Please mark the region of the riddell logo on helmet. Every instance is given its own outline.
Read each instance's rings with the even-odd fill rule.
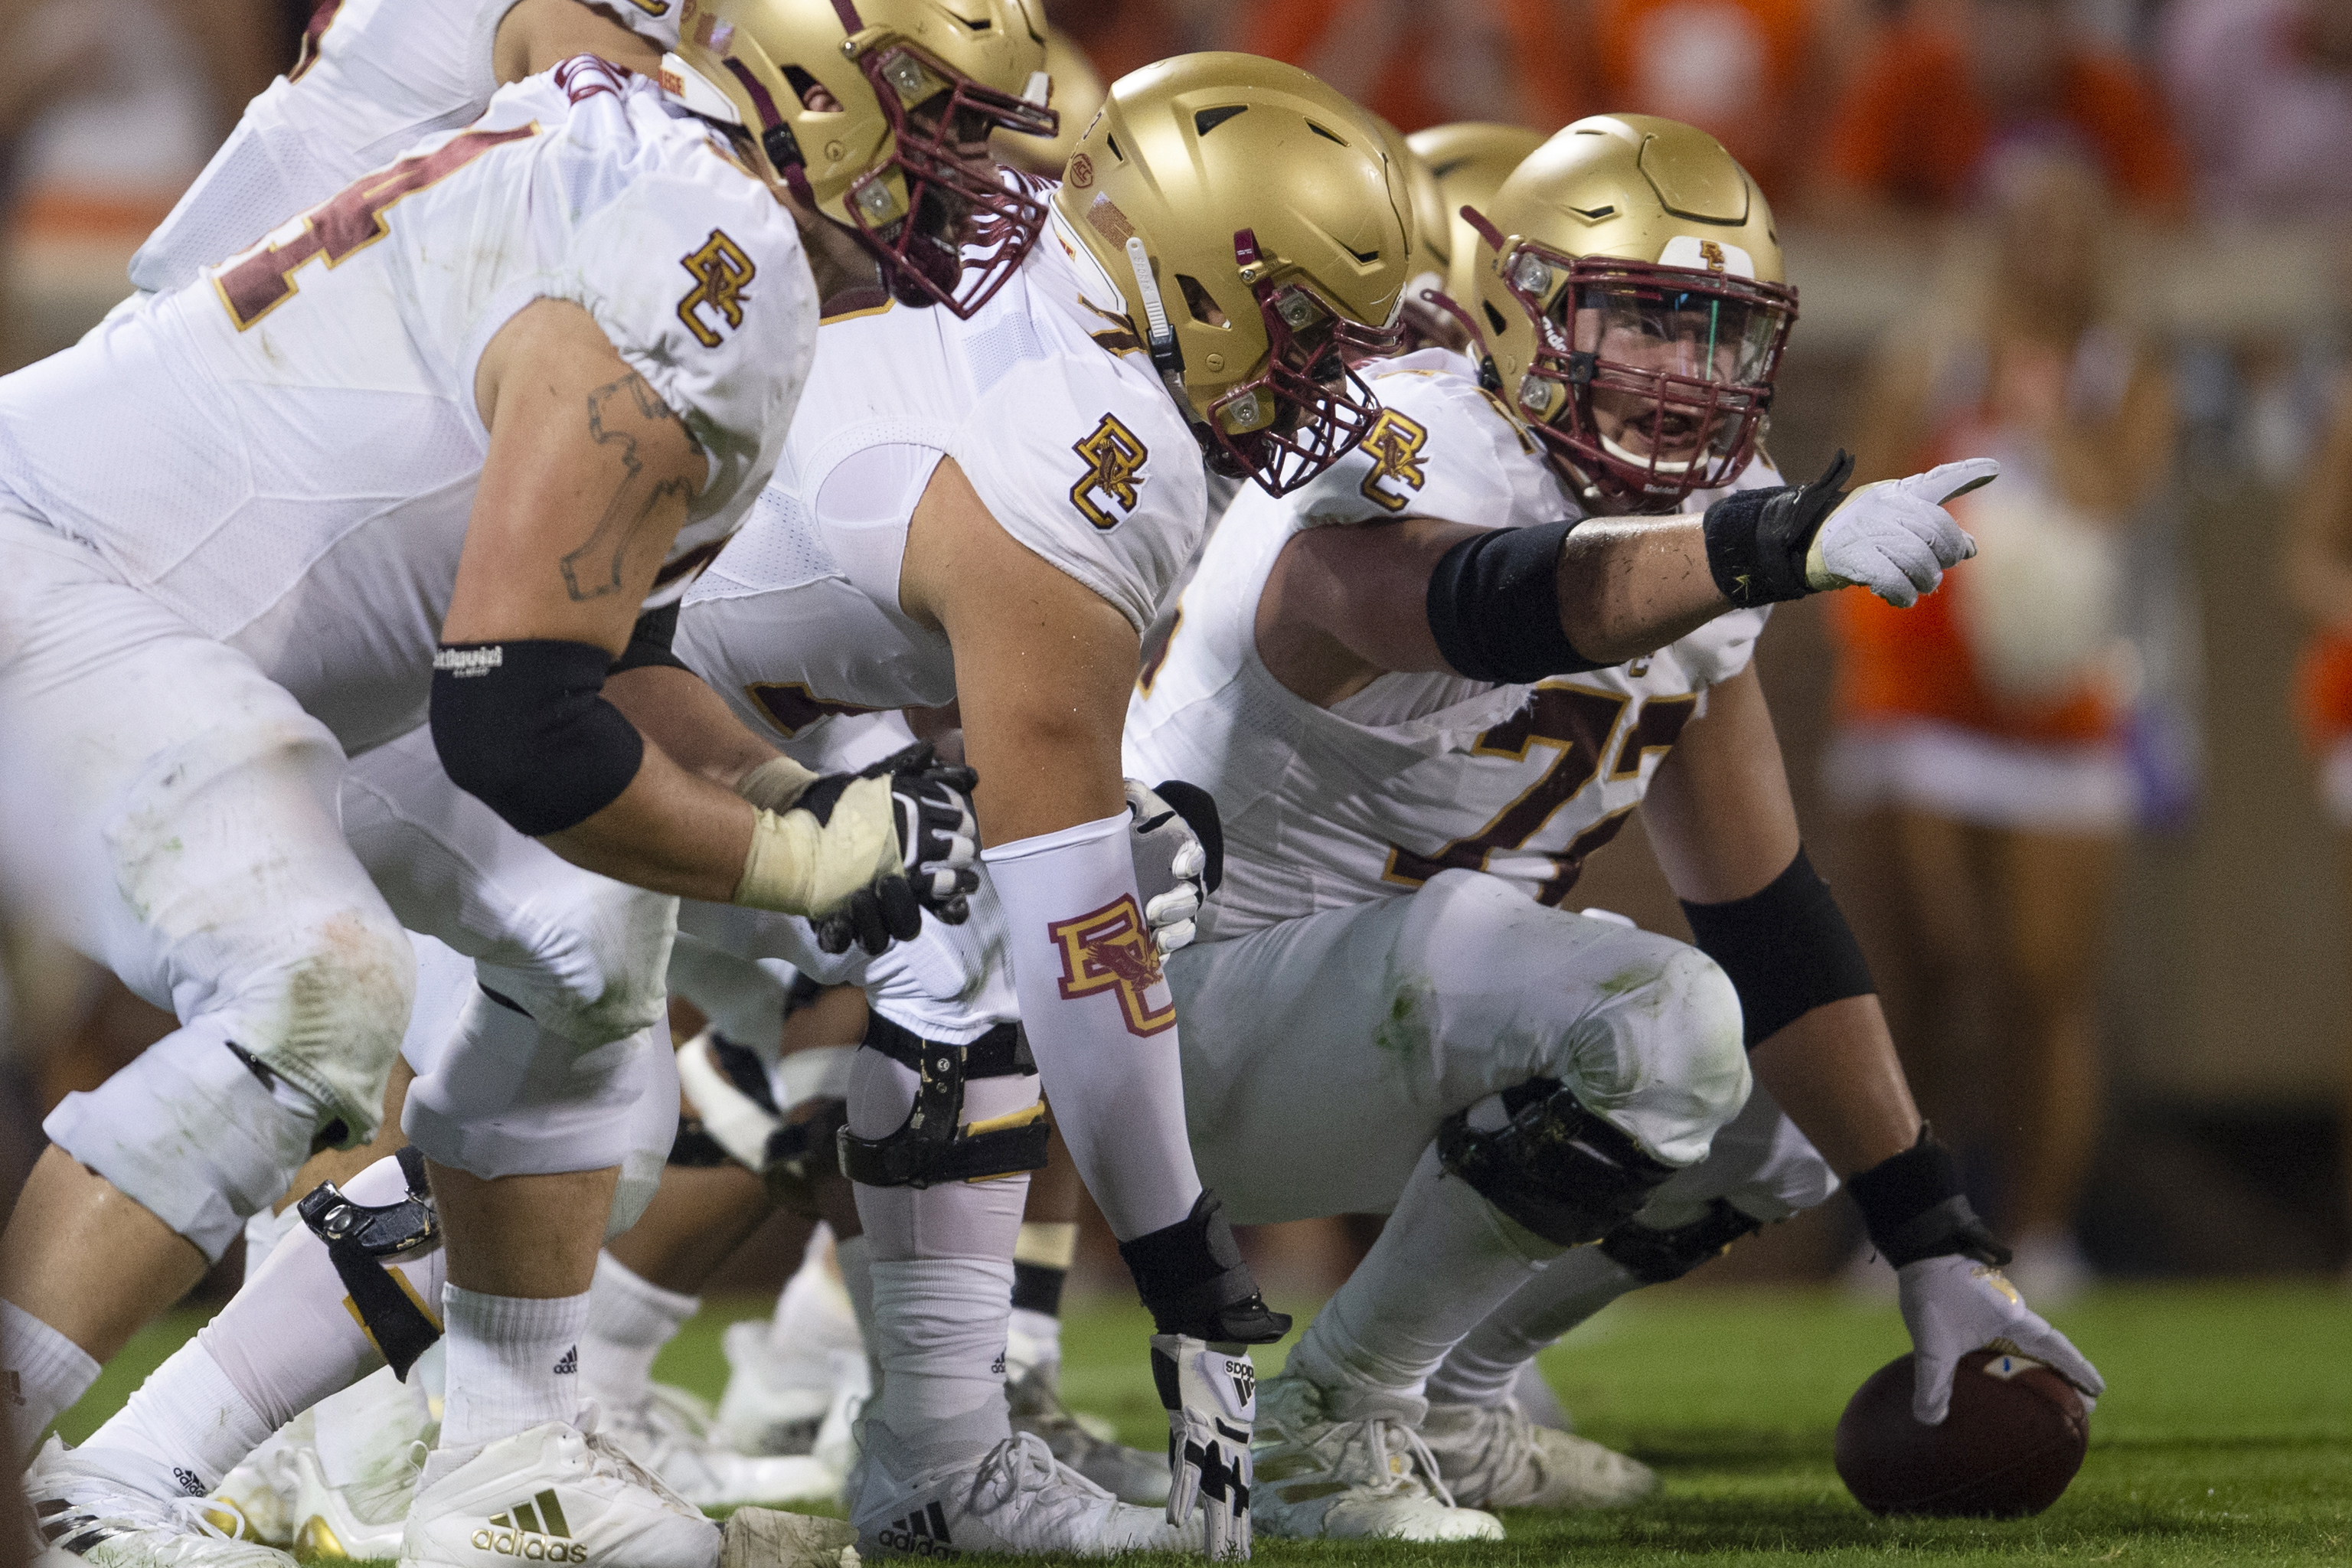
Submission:
[[[545,1489],[530,1500],[488,1519],[488,1528],[475,1530],[469,1542],[475,1550],[526,1561],[557,1563],[583,1563],[588,1556],[584,1545],[572,1539],[559,1500],[552,1489]]]

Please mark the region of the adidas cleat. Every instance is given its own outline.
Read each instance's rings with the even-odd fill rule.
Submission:
[[[1455,1504],[1433,1457],[1407,1420],[1402,1403],[1365,1391],[1325,1391],[1299,1377],[1283,1373],[1258,1384],[1251,1505],[1255,1531],[1273,1536],[1391,1539],[1427,1542],[1503,1539],[1503,1525],[1490,1514]]]
[[[295,1450],[306,1441],[310,1428],[310,1413],[306,1411],[270,1436],[225,1476],[212,1495],[245,1520],[245,1537],[280,1549],[291,1546],[297,1522],[294,1515],[296,1479],[293,1466]]]
[[[1592,1509],[1620,1506],[1639,1500],[1657,1489],[1658,1478],[1647,1466],[1591,1440],[1535,1425],[1513,1405],[1490,1407],[1459,1404],[1432,1405],[1419,1433],[1457,1502],[1472,1508]]]
[[[770,1322],[750,1320],[729,1325],[720,1342],[730,1370],[715,1420],[714,1433],[737,1452],[756,1455],[803,1455],[809,1454],[844,1380],[855,1381],[861,1395],[868,1380],[866,1357],[852,1319],[846,1350],[812,1343],[786,1355],[772,1348]]]
[[[611,1438],[685,1500],[703,1509],[749,1504],[839,1500],[846,1469],[818,1456],[751,1456],[737,1452],[713,1437],[706,1407],[683,1390],[655,1384],[649,1396],[635,1407],[614,1412],[604,1425]]]
[[[1034,1434],[1018,1433],[971,1458],[922,1466],[890,1430],[870,1420],[863,1427],[865,1447],[851,1483],[852,1511],[860,1555],[944,1557],[973,1552],[1103,1556],[1139,1551],[1185,1551],[1197,1548],[1198,1529],[1171,1526],[1162,1510],[1131,1506],[1055,1460],[1045,1441]]]
[[[1038,1362],[1007,1381],[1006,1393],[1013,1432],[1033,1432],[1044,1440],[1055,1459],[1122,1500],[1133,1504],[1157,1506],[1166,1503],[1171,1483],[1170,1467],[1165,1456],[1131,1448],[1108,1438],[1063,1405],[1058,1393],[1057,1362]]]
[[[591,1410],[579,1427],[551,1422],[463,1455],[437,1449],[430,1456],[405,1522],[399,1553],[403,1568],[509,1568],[518,1563],[576,1564],[590,1568],[717,1568],[720,1552],[720,1529],[593,1428]]]
[[[319,1452],[305,1447],[294,1455],[295,1490],[292,1513],[296,1521],[291,1550],[304,1563],[392,1559],[400,1556],[406,1517],[413,1500],[426,1447],[420,1441],[414,1444],[415,1454],[362,1482],[338,1487],[328,1481]]]
[[[35,1568],[293,1568],[293,1559],[282,1552],[245,1538],[247,1523],[233,1508],[202,1495],[197,1479],[120,1449],[69,1448],[52,1436],[23,1478],[27,1512],[38,1549]]]

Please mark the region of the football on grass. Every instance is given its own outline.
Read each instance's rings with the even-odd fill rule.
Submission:
[[[1889,1363],[1866,1381],[1849,1402],[1835,1430],[1835,1468],[1856,1500],[1876,1514],[2012,1518],[2040,1513],[2063,1494],[2083,1462],[2087,1445],[2087,1414],[2075,1390],[2043,1363],[1982,1349],[1960,1358],[1948,1418],[1939,1426],[1922,1425],[1913,1417],[1914,1359],[1909,1353]]]

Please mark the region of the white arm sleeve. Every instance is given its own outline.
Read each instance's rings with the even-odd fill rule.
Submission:
[[[1009,952],[1022,1018],[1063,1142],[1116,1236],[1125,1242],[1184,1220],[1202,1190],[1187,1139],[1175,1009],[1138,896],[1127,811],[1109,817],[989,849],[982,856],[1007,918]]]

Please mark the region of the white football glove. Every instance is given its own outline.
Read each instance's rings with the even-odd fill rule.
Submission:
[[[1866,485],[1846,496],[1823,521],[1808,546],[1805,563],[1807,586],[1816,592],[1859,584],[1892,605],[1907,608],[1940,584],[1943,570],[1976,555],[1976,542],[1943,508],[1951,500],[1990,482],[2000,473],[1997,460],[1977,457],[1940,466],[1923,474]]]
[[[1253,1476],[1251,1443],[1255,1408],[1255,1374],[1247,1349],[1236,1346],[1229,1352],[1191,1336],[1154,1334],[1150,1341],[1154,1381],[1169,1416],[1171,1481],[1166,1516],[1171,1524],[1181,1527],[1197,1502],[1203,1515],[1203,1551],[1209,1558],[1245,1560],[1251,1556],[1249,1489]]]
[[[1915,1347],[1914,1418],[1925,1425],[1941,1425],[1948,1414],[1958,1359],[1974,1350],[1990,1348],[2043,1363],[2082,1392],[2087,1406],[2105,1388],[2104,1379],[2070,1342],[2024,1304],[2020,1295],[2000,1269],[1961,1254],[1919,1259],[1897,1269],[1901,1310]]]
[[[1131,778],[1124,783],[1131,822],[1131,841],[1145,919],[1157,949],[1163,958],[1188,945],[1196,936],[1195,918],[1206,896],[1219,885],[1222,873],[1221,833],[1214,803],[1205,791],[1179,780],[1163,783],[1157,791]]]

